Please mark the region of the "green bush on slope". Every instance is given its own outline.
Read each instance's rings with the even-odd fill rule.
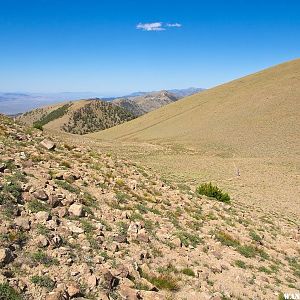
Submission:
[[[7,284],[6,283],[2,284],[0,282],[0,300],[22,300],[22,297],[11,287]]]
[[[196,193],[200,195],[205,195],[209,197],[212,197],[222,202],[229,203],[230,201],[230,197],[227,193],[223,193],[221,189],[220,189],[216,186],[212,185],[212,183],[206,183],[201,185],[196,189]]]

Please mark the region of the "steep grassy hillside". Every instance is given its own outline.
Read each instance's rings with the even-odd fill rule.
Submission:
[[[115,139],[141,141],[177,142],[203,149],[203,151],[227,151],[233,153],[237,152],[252,156],[262,155],[281,155],[286,153],[287,147],[289,153],[296,153],[299,139],[299,131],[300,103],[299,99],[300,93],[300,60],[295,60],[231,82],[186,98],[161,108],[135,120],[100,133],[95,133],[90,136],[102,139]]]
[[[231,82],[175,102],[127,123],[102,132],[88,135],[100,143],[104,143],[110,151],[119,152],[162,173],[169,179],[193,182],[213,181],[230,192],[238,201],[255,205],[287,215],[300,217],[299,178],[300,166],[299,161],[300,137],[300,60],[298,59]]]

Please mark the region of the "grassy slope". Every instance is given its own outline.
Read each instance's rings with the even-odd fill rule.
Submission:
[[[205,147],[205,150],[224,149],[253,156],[262,155],[274,155],[286,153],[287,146],[290,153],[295,153],[298,145],[296,137],[299,136],[299,127],[296,121],[299,117],[300,78],[300,60],[295,60],[231,82],[189,97],[161,108],[137,119],[99,133],[94,133],[89,136],[104,139],[113,139],[145,141],[178,142],[198,148]]]
[[[261,207],[285,214],[300,216],[299,181],[299,128],[300,60],[295,60],[234,81],[183,99],[129,122],[101,132],[89,135],[95,143],[104,144],[110,151],[119,153],[155,169],[170,179],[195,183],[213,181],[230,193],[236,201]],[[235,176],[239,168],[241,176]]]
[[[33,110],[20,115],[17,119],[23,124],[27,125],[28,126],[32,126],[35,122],[39,121],[42,117],[47,115],[52,112],[68,103],[69,102],[62,102],[52,105],[46,106],[39,108]]]

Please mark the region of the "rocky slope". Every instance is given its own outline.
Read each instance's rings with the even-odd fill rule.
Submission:
[[[53,137],[46,137],[38,130],[27,129],[0,115],[0,299],[44,299],[51,300],[74,299],[245,299],[275,299],[282,296],[281,292],[295,292],[299,289],[300,267],[299,263],[300,247],[299,225],[276,214],[268,215],[256,208],[244,207],[235,203],[225,204],[212,199],[197,195],[187,186],[167,183],[147,169],[127,161],[88,147],[69,145]]]
[[[31,126],[33,125],[37,127],[44,127],[48,129],[59,131],[63,131],[75,134],[85,134],[109,128],[130,120],[134,118],[134,115],[127,110],[123,108],[108,102],[102,101],[99,99],[92,99],[90,100],[84,100],[62,103],[37,109],[23,114],[17,118],[19,122]]]

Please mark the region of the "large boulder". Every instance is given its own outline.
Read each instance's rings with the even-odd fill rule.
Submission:
[[[50,140],[46,139],[44,139],[44,140],[40,142],[40,145],[48,150],[54,150],[56,146],[55,143]]]
[[[70,214],[78,217],[82,217],[84,214],[83,205],[81,204],[75,203],[71,205],[68,210]]]

